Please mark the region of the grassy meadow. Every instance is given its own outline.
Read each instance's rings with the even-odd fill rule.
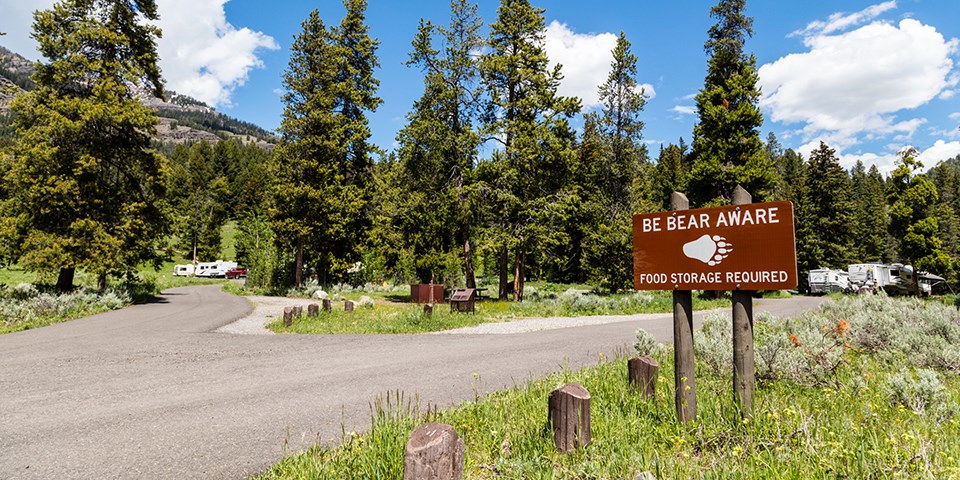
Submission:
[[[656,478],[763,478],[786,479],[833,478],[960,478],[960,317],[954,308],[914,299],[860,298],[852,297],[790,320],[757,318],[757,390],[753,416],[743,419],[733,398],[729,351],[724,349],[723,320],[714,317],[696,334],[698,419],[685,424],[678,421],[674,410],[672,351],[668,346],[651,351],[660,364],[656,397],[647,400],[627,384],[626,359],[599,359],[596,366],[531,380],[510,390],[481,395],[452,409],[438,411],[418,405],[417,399],[394,392],[372,401],[370,431],[360,434],[345,431],[342,438],[290,455],[261,475],[262,479],[337,478],[401,478],[404,447],[411,430],[425,421],[450,423],[466,444],[465,478],[548,479],[633,479],[646,471]],[[578,382],[591,392],[592,444],[568,455],[555,451],[546,417],[548,392],[569,382]]]

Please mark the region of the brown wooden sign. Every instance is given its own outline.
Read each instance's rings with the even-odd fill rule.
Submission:
[[[635,215],[633,219],[634,285],[637,290],[770,290],[797,288],[797,272],[793,212],[793,204],[788,201],[774,202]]]

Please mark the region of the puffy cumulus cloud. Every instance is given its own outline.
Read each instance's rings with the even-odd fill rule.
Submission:
[[[681,105],[675,105],[671,110],[671,111],[680,115],[692,115],[697,113],[697,109],[693,106]]]
[[[230,97],[234,89],[246,83],[250,70],[264,66],[257,54],[259,49],[278,49],[279,45],[271,36],[245,28],[236,28],[226,20],[224,8],[225,0],[158,0],[160,18],[158,25],[163,29],[163,37],[158,44],[160,63],[168,88],[213,105],[230,105]]]
[[[859,153],[855,154],[847,154],[839,155],[841,166],[848,169],[852,168],[858,160],[868,167],[875,164],[881,174],[888,175],[894,170],[896,161],[900,157],[895,153],[886,153],[882,154],[870,153]]]
[[[922,151],[918,157],[925,167],[929,168],[935,166],[938,162],[954,158],[960,154],[960,141],[945,142],[944,140],[937,140],[934,145]]]
[[[552,67],[557,64],[561,64],[564,77],[558,89],[559,94],[565,96],[578,96],[582,101],[584,109],[599,106],[598,87],[607,80],[612,60],[612,52],[616,44],[617,36],[611,33],[589,34],[574,33],[567,25],[554,20],[547,27],[545,33],[545,49]],[[653,87],[648,85],[645,94],[649,96],[654,93]]]
[[[852,13],[845,13],[839,12],[830,15],[826,21],[818,20],[810,23],[802,30],[793,32],[790,36],[803,36],[808,39],[818,35],[828,34],[842,30],[874,20],[882,14],[897,7],[896,1],[888,1],[880,4],[870,6],[858,12]]]
[[[896,25],[878,22],[839,35],[817,35],[806,39],[809,52],[789,55],[760,68],[759,73],[763,96],[760,104],[770,111],[772,120],[788,123],[805,123],[804,132],[809,139],[823,132],[830,132],[854,143],[859,134],[882,135],[896,134],[909,136],[926,120],[920,119],[897,121],[895,113],[924,105],[958,82],[951,74],[954,66],[951,56],[957,50],[957,39],[947,41],[935,28],[907,18]]]
[[[193,97],[212,105],[229,105],[231,92],[245,82],[251,69],[261,67],[262,63],[256,55],[258,48],[279,49],[274,39],[262,33],[243,28],[238,29],[227,22],[223,6],[226,0],[157,0],[160,18],[158,25],[163,29],[163,36],[158,42],[159,63],[168,88]],[[13,51],[32,59],[39,59],[35,41],[30,38],[33,10],[52,8],[55,0],[38,0],[27,2],[20,0],[0,0],[0,10],[4,15],[2,30],[7,33],[0,42]]]

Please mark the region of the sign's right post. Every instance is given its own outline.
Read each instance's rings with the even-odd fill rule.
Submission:
[[[738,285],[736,290],[732,291],[732,319],[733,361],[734,365],[733,382],[735,399],[740,407],[743,418],[751,418],[755,383],[755,355],[753,326],[752,291],[741,290]],[[752,203],[752,196],[738,184],[733,194],[732,205],[747,205]]]

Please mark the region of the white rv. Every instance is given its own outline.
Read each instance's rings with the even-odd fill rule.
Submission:
[[[225,277],[227,271],[238,266],[237,262],[232,262],[220,260],[213,262],[202,262],[197,265],[195,275],[199,277],[218,278]]]
[[[173,275],[176,276],[192,276],[194,273],[194,264],[184,264],[182,265],[175,265]]]
[[[810,271],[808,275],[810,294],[824,294],[834,292],[844,292],[850,289],[849,275],[847,271],[826,269],[817,269]]]

